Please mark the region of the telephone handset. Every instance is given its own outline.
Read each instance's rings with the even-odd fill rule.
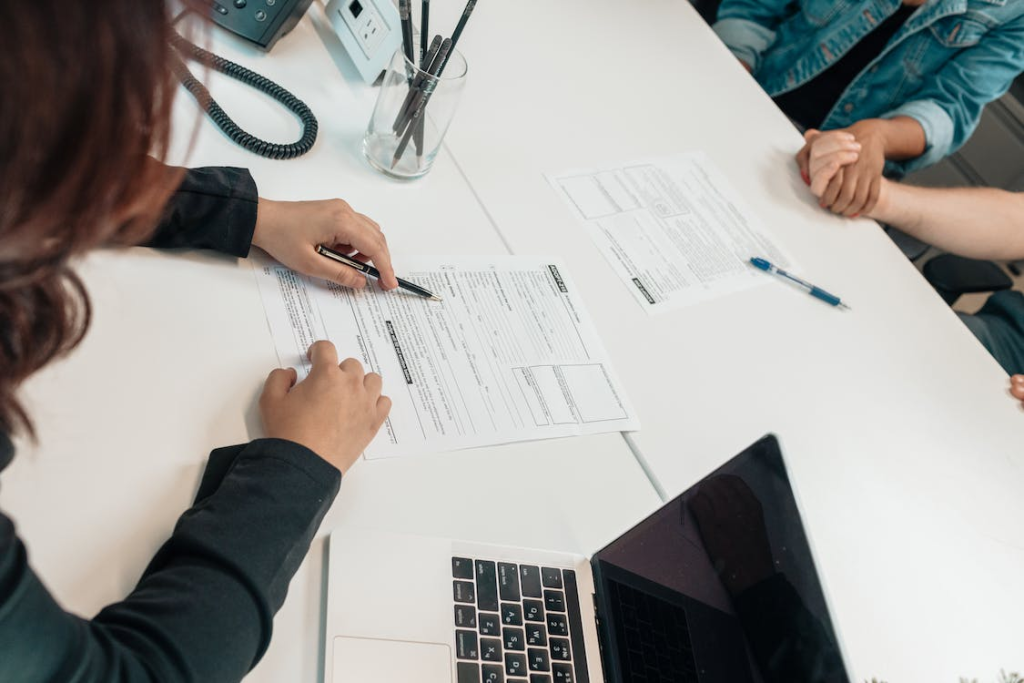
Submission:
[[[172,66],[182,84],[205,109],[208,116],[231,140],[253,153],[275,159],[291,159],[307,153],[315,142],[318,131],[317,119],[308,106],[280,85],[242,66],[213,54],[191,43],[175,32],[170,42],[180,57]],[[265,93],[280,102],[299,118],[304,128],[300,140],[290,144],[281,144],[264,141],[241,129],[211,96],[205,86],[196,79],[185,65],[185,60],[194,60]],[[280,37],[292,29],[302,17],[313,0],[220,0],[211,2],[210,15],[214,22],[265,50],[269,50]]]

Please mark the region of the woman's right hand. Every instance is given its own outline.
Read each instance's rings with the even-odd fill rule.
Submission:
[[[365,374],[362,365],[352,357],[338,364],[337,350],[330,341],[318,341],[311,346],[308,353],[312,368],[307,378],[298,384],[295,369],[275,369],[269,375],[259,402],[259,407],[266,437],[290,440],[309,448],[344,474],[358,458],[376,434],[390,411],[392,401],[382,394],[382,378],[376,373]]]

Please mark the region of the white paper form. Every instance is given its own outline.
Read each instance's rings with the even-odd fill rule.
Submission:
[[[552,184],[586,226],[591,237],[642,306],[650,313],[663,312],[761,284],[769,280],[749,266],[749,257],[760,256],[784,267],[790,264],[765,229],[744,205],[725,177],[703,153],[696,153],[646,160],[593,170],[571,171],[547,176]]]
[[[316,340],[327,339],[336,344],[340,358],[353,357],[383,377],[383,388],[394,404],[388,420],[366,452],[368,459],[404,456],[516,441],[638,429],[638,421],[609,365],[606,354],[572,284],[559,260],[511,256],[403,259],[403,276],[443,297],[438,303],[399,291],[382,292],[375,284],[357,292],[296,273],[276,263],[256,264],[255,271],[280,363],[297,369],[301,379],[310,370],[305,350]]]

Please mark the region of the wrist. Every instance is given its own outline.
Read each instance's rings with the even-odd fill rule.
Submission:
[[[252,239],[252,244],[266,251],[266,246],[269,239],[269,235],[273,230],[278,220],[281,202],[280,202],[259,197],[257,207],[257,217]]]
[[[893,183],[887,179],[883,177],[880,182],[878,199],[873,209],[865,215],[868,217],[886,223],[892,222],[888,219],[891,215]]]
[[[883,119],[867,119],[853,124],[849,129],[859,143],[865,148],[873,146],[880,150],[887,156],[889,152],[891,143],[891,122]]]

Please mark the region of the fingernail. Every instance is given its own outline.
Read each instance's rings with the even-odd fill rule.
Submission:
[[[801,170],[801,176],[806,185],[810,186],[810,179],[808,173],[805,171]]]
[[[860,213],[856,213],[849,216],[852,218],[859,218],[861,214]]]

